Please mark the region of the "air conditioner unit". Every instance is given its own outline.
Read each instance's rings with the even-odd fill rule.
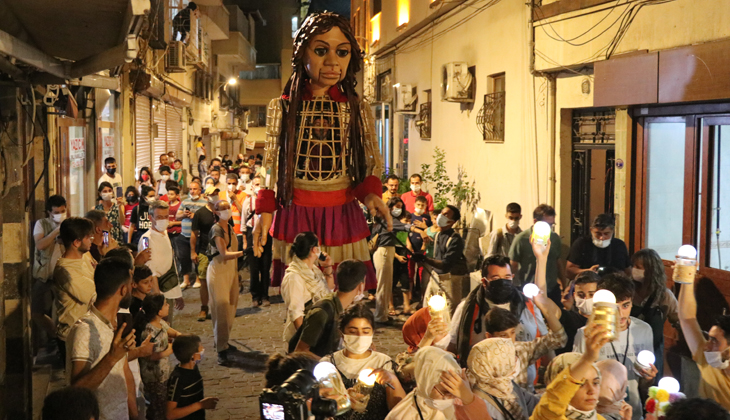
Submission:
[[[442,65],[441,93],[442,101],[459,102],[474,102],[471,86],[473,81],[473,77],[469,70],[466,62],[453,62]]]
[[[165,68],[168,73],[182,73],[186,72],[186,63],[185,44],[180,41],[171,41],[168,45],[168,50],[165,59]]]
[[[415,89],[409,84],[399,84],[394,85],[396,100],[396,108],[395,106],[397,112],[414,112],[415,114],[416,105],[418,98]]]

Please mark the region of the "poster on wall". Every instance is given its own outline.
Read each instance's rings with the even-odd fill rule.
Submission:
[[[102,154],[102,160],[102,166],[104,161],[107,157],[114,157],[114,135],[103,135]]]
[[[86,153],[85,142],[85,137],[79,137],[77,138],[70,138],[69,143],[69,152],[70,168],[76,168],[83,167],[85,157]]]
[[[252,150],[255,148],[256,144],[256,140],[254,139],[250,139],[247,138],[244,140],[245,144],[245,149],[248,150]]]

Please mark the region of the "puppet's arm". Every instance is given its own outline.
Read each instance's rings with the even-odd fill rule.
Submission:
[[[380,178],[383,172],[383,165],[381,156],[374,130],[374,120],[372,112],[371,105],[368,101],[362,100],[360,103],[360,113],[362,117],[365,139],[365,148],[367,163],[367,174]]]

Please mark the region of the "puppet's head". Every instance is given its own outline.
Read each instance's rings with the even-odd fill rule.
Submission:
[[[302,82],[309,81],[313,86],[328,87],[341,83],[343,93],[354,89],[356,82],[355,74],[362,69],[363,53],[353,34],[348,20],[342,16],[329,12],[311,14],[303,23],[294,39],[292,60],[293,72],[290,82]],[[287,86],[287,95],[291,86]]]

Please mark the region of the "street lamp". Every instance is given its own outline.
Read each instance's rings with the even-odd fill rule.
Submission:
[[[228,85],[229,86],[233,86],[237,84],[238,79],[234,77],[232,77],[227,80],[228,81],[222,82],[216,87],[216,91],[217,90],[219,89],[225,85],[227,90]]]

